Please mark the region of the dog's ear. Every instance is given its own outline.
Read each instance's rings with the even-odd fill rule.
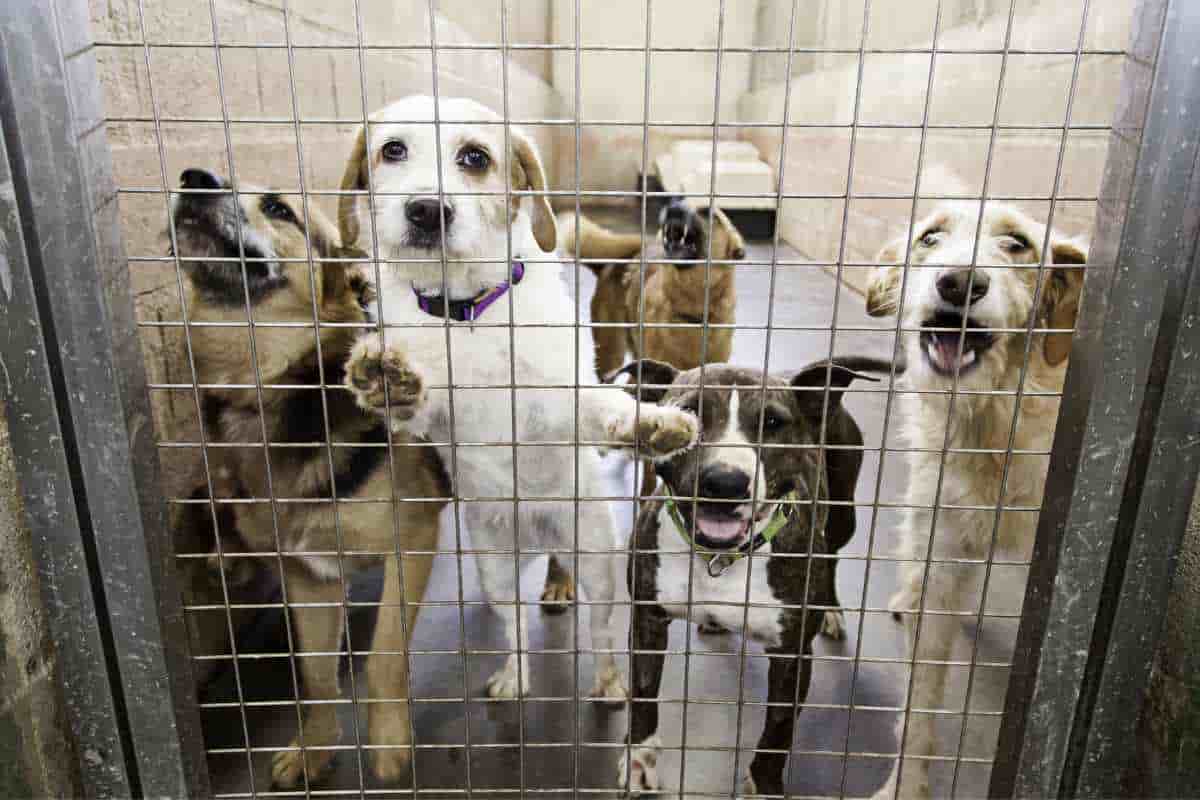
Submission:
[[[547,190],[547,182],[541,160],[533,143],[521,129],[513,127],[510,131],[512,150],[512,188],[520,190],[525,189],[542,192]],[[536,241],[543,251],[554,252],[557,247],[557,231],[555,219],[548,196],[543,194],[531,198],[533,207],[532,222],[533,231]]]
[[[824,400],[825,388],[828,382],[829,409],[834,409],[840,404],[844,391],[855,379],[875,381],[879,380],[827,359],[807,366],[794,376],[790,382],[795,392],[797,402],[806,413],[820,417],[825,406]]]
[[[631,362],[601,378],[604,383],[617,383],[622,376],[628,376],[628,380],[623,384],[628,392],[642,402],[657,403],[664,397],[679,374],[679,370],[670,364],[650,359],[644,359]],[[638,383],[640,368],[640,384]]]
[[[348,291],[360,293],[357,283],[358,277],[362,272],[360,265],[348,262],[347,259],[365,259],[367,255],[357,248],[331,244],[328,251],[322,258],[331,259],[322,262],[320,275],[321,283],[320,290],[322,302],[340,297]]]
[[[1078,267],[1048,268],[1042,293],[1042,317],[1046,328],[1071,329],[1075,327],[1084,281],[1084,270],[1081,266],[1087,263],[1087,245],[1080,241],[1068,239],[1054,242],[1051,247],[1051,265],[1079,265]],[[1043,350],[1044,358],[1049,365],[1056,366],[1065,361],[1069,354],[1073,337],[1073,332],[1046,333]]]
[[[879,265],[872,270],[868,278],[866,306],[867,313],[872,316],[887,316],[897,312],[902,268],[894,265],[902,260],[907,241],[904,237],[898,237],[884,246],[876,256],[875,260]]]
[[[340,188],[344,192],[356,192],[352,194],[340,194],[338,202],[338,226],[342,243],[346,246],[356,245],[360,231],[360,220],[358,214],[359,192],[368,189],[367,146],[366,126],[362,126],[357,131],[351,154],[345,166]]]

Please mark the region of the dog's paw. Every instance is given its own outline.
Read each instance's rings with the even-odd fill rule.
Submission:
[[[822,634],[836,641],[843,641],[846,637],[846,633],[844,613],[840,610],[826,610],[823,615],[823,621],[821,629]]]
[[[408,783],[411,775],[410,771],[411,751],[407,748],[400,748],[396,749],[380,749],[371,751],[371,764],[374,775],[382,784],[388,785]]]
[[[528,666],[523,664],[523,669],[518,670],[516,657],[509,657],[502,668],[496,671],[487,681],[486,688],[488,696],[495,699],[514,699],[529,694],[529,683]]]
[[[424,380],[398,349],[384,347],[380,335],[372,334],[359,339],[352,349],[347,363],[346,382],[360,407],[369,412],[387,415],[402,422],[411,419],[425,400]]]
[[[633,794],[658,791],[661,787],[657,771],[657,763],[661,741],[658,736],[654,735],[627,752],[623,752],[619,760],[618,785],[621,790]]]
[[[741,796],[749,796],[759,794],[755,780],[749,773],[747,773],[742,783],[741,792]]]
[[[597,698],[613,704],[622,704],[628,698],[628,693],[623,683],[620,669],[614,665],[610,665],[597,672],[594,685],[590,692],[590,697]]]
[[[299,750],[300,742],[298,738],[291,742],[292,749],[278,752],[274,755],[271,766],[272,786],[279,789],[291,789],[305,785],[305,774],[307,762],[307,781],[310,786],[318,781],[331,763],[337,751],[326,749],[308,749],[303,752]]]
[[[609,424],[607,433],[610,440],[626,447],[636,447],[640,456],[656,461],[668,459],[695,446],[699,438],[699,421],[695,415],[683,409],[642,404],[637,416],[620,417]]]
[[[872,800],[930,800],[932,795],[930,786],[928,769],[918,767],[910,768],[907,763],[902,781],[897,792],[897,771],[894,765],[883,786],[872,795]]]
[[[541,607],[543,614],[559,615],[565,613],[568,607],[575,599],[575,586],[574,581],[570,573],[559,565],[552,556],[550,562],[541,599],[543,603]]]

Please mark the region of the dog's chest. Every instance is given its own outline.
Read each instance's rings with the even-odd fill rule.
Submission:
[[[770,646],[779,646],[781,642],[783,608],[768,583],[768,559],[770,544],[760,548],[753,559],[744,557],[734,562],[718,577],[710,576],[705,559],[690,554],[687,544],[675,531],[674,525],[664,509],[659,512],[659,561],[656,577],[656,596],[659,603],[670,616],[677,619],[688,619],[689,569],[691,590],[691,621],[697,623],[713,622],[729,630],[742,631],[744,635]]]

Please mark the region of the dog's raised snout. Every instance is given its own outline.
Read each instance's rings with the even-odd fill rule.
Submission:
[[[751,477],[742,470],[721,466],[713,466],[704,469],[700,476],[699,487],[699,495],[706,498],[744,500],[749,499]]]
[[[190,189],[214,190],[223,188],[223,184],[217,176],[206,170],[197,168],[184,169],[180,176],[181,188]]]
[[[454,216],[453,206],[436,198],[418,198],[407,202],[405,208],[406,219],[414,226],[421,230],[428,232],[437,232],[441,230],[443,213],[445,224],[448,228]]]
[[[986,295],[990,284],[990,278],[986,273],[976,270],[972,279],[970,269],[964,269],[948,271],[939,276],[937,280],[937,290],[942,299],[954,306],[964,306],[976,303]],[[967,299],[968,287],[970,292],[969,303]]]

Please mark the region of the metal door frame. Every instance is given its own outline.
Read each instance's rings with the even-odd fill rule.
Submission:
[[[90,796],[204,796],[208,777],[170,539],[119,226],[86,0],[12,0],[0,6],[0,238],[6,249],[0,269],[0,373],[25,506],[58,659],[59,677],[77,743],[84,791]],[[1200,464],[1194,445],[1200,374],[1188,361],[1200,348],[1200,139],[1187,111],[1200,107],[1200,69],[1192,62],[1200,37],[1200,8],[1186,0],[1141,0],[1137,10],[1100,201],[1083,308],[1069,369],[991,786],[991,796],[1101,796],[1119,785],[1140,707]]]

